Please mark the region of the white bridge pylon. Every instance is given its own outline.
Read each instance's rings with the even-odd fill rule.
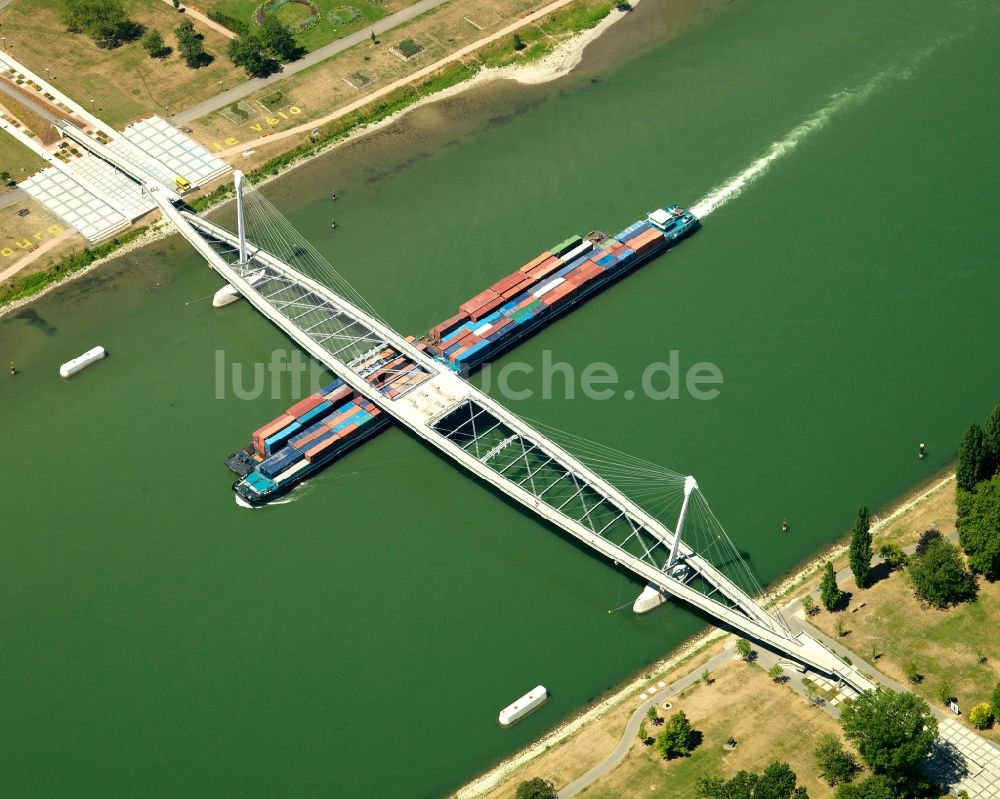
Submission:
[[[682,599],[726,626],[825,674],[840,677],[862,691],[874,686],[806,633],[792,633],[782,619],[766,610],[667,527],[565,449],[431,357],[371,313],[256,244],[174,206],[170,192],[152,181],[143,184],[162,212],[197,251],[236,291],[322,364],[398,421],[451,459],[531,511],[647,581],[660,605],[668,594]],[[414,362],[423,379],[391,399],[366,381],[362,364],[370,364],[372,355],[388,348]],[[695,480],[688,477],[677,532],[683,532],[690,499],[698,489]],[[130,165],[116,163],[114,152],[80,141],[94,153],[133,175]]]

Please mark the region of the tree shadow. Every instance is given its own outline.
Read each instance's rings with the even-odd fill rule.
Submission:
[[[928,758],[923,765],[923,769],[927,776],[943,787],[948,788],[955,785],[969,775],[968,765],[961,753],[952,743],[939,739],[935,744]]]
[[[840,612],[846,610],[849,605],[853,595],[851,592],[843,591],[838,601],[834,606],[831,612]]]
[[[868,588],[872,587],[883,580],[891,576],[895,569],[889,562],[884,561],[870,568],[868,579]]]
[[[688,741],[689,750],[692,751],[700,746],[703,742],[704,738],[703,733],[699,730],[692,730],[691,734]]]

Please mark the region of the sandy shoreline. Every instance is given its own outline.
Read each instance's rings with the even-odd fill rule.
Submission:
[[[533,744],[508,758],[482,775],[463,786],[451,795],[453,799],[475,799],[498,787],[550,748],[562,742],[586,726],[596,721],[631,698],[650,684],[650,675],[654,676],[675,667],[711,644],[730,634],[719,629],[711,628],[672,651],[667,657],[652,664],[643,670],[643,675],[632,680],[612,694],[551,731]],[[844,538],[817,557],[808,561],[763,598],[769,606],[775,604],[815,574],[827,561],[840,557],[847,552],[849,540]],[[886,515],[873,517],[871,532],[876,534],[956,479],[953,471],[934,481],[928,486],[926,480],[896,503]]]
[[[594,27],[571,36],[561,43],[550,53],[536,62],[480,71],[473,78],[423,98],[374,124],[357,128],[345,136],[289,165],[277,174],[258,181],[254,186],[259,187],[283,177],[291,171],[327,154],[333,150],[390,125],[406,114],[425,105],[448,98],[494,80],[511,80],[527,85],[536,85],[555,80],[570,73],[581,61],[586,46],[603,34],[611,25],[625,17],[627,12],[613,10]],[[15,311],[88,274],[102,265],[176,233],[171,226],[158,218],[144,234],[108,255],[29,296],[0,307],[0,317]],[[202,212],[208,213],[226,205],[233,198],[225,198]]]

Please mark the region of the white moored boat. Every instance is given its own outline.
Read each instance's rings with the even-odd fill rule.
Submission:
[[[545,686],[539,685],[500,711],[498,719],[502,726],[509,726],[535,710],[547,700],[549,695]]]
[[[92,364],[106,357],[107,353],[103,347],[97,346],[81,355],[66,362],[61,365],[59,371],[61,377],[68,378]]]

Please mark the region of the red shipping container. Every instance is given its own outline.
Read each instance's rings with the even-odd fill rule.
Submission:
[[[491,287],[496,293],[501,294],[507,290],[512,288],[523,282],[526,278],[524,273],[517,271],[500,280]]]
[[[467,319],[467,314],[460,313],[438,324],[429,331],[431,338],[435,343],[439,342],[441,338],[451,332]]]
[[[317,393],[310,396],[296,403],[287,410],[288,414],[296,418],[312,410],[326,400],[321,394]]]
[[[339,444],[341,440],[340,435],[335,435],[329,439],[304,451],[306,461],[311,463],[320,455],[332,447]]]
[[[530,261],[519,269],[520,272],[527,273],[549,258],[553,257],[549,251],[546,251]]]
[[[499,298],[499,294],[492,289],[487,289],[464,303],[459,307],[462,311],[470,315],[472,319],[476,318],[473,313],[482,307]]]
[[[526,275],[521,283],[503,292],[501,296],[505,302],[510,300],[531,288],[538,281],[534,278]]]
[[[536,282],[561,268],[566,265],[558,258],[550,255],[548,259],[545,260],[528,272],[529,276]]]
[[[501,296],[497,295],[495,299],[480,307],[470,314],[470,319],[473,321],[478,321],[491,313],[507,301]]]

